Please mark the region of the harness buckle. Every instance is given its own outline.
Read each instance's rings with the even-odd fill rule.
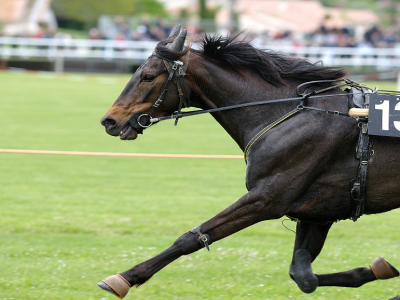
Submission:
[[[172,67],[173,70],[177,70],[178,68],[179,66],[179,69],[182,65],[183,67],[183,62],[182,62],[178,60],[176,61],[174,61],[174,65]]]
[[[179,67],[179,68],[178,72],[180,76],[185,76],[186,74],[182,68],[183,67]]]
[[[210,251],[209,246],[211,243],[210,237],[206,234],[201,233],[201,227],[199,226],[196,227],[190,230],[190,232],[196,234],[196,233],[199,234],[198,241],[198,243],[202,246],[206,247],[208,251]]]
[[[159,106],[162,102],[163,101],[160,97],[154,104],[153,106],[157,108],[158,106],[159,108]]]

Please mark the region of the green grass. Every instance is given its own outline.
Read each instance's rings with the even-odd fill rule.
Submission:
[[[171,245],[181,234],[209,219],[235,201],[246,192],[244,184],[245,165],[243,160],[215,160],[68,156],[13,154],[0,153],[0,299],[117,299],[95,287],[97,282],[110,275],[123,271],[155,255]],[[99,84],[94,76],[85,82],[74,81],[74,77],[47,78],[34,75],[20,75],[0,73],[1,92],[0,97],[0,148],[113,152],[179,153],[208,154],[242,154],[237,146],[210,116],[199,116],[180,120],[176,128],[172,122],[164,122],[148,130],[134,142],[122,142],[105,134],[98,122],[121,91],[128,77],[116,75],[117,84]],[[287,274],[292,254],[294,234],[283,227],[280,220],[271,220],[251,227],[212,245],[210,253],[203,250],[179,259],[158,273],[145,285],[130,292],[126,299],[365,299],[388,299],[400,293],[400,279],[371,282],[358,289],[333,287],[319,288],[311,295],[302,294]],[[322,253],[312,266],[316,273],[329,273],[368,265],[376,257],[383,255],[395,265],[400,266],[399,242],[400,234],[397,228],[400,211],[393,211],[382,215],[364,216],[356,223],[346,220],[334,225]],[[379,83],[380,88],[395,89],[395,85]],[[295,223],[285,222],[286,226],[294,229]]]

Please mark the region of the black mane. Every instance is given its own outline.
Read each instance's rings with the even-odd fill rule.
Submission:
[[[288,82],[300,84],[304,82],[322,80],[333,80],[343,78],[346,74],[345,68],[336,67],[325,67],[321,65],[313,64],[304,59],[297,58],[269,50],[261,50],[254,47],[248,42],[237,40],[238,35],[223,37],[219,35],[211,36],[205,35],[200,45],[200,53],[205,56],[219,60],[228,66],[237,70],[241,68],[248,68],[259,74],[264,80],[276,86],[284,84]],[[157,53],[166,58],[176,60],[188,51],[189,47],[180,52],[173,52],[166,47],[166,44],[172,41],[163,41],[158,44],[156,48]]]

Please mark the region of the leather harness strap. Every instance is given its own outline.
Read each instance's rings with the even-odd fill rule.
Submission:
[[[247,165],[247,157],[250,149],[257,140],[268,131],[277,125],[284,121],[288,118],[301,110],[299,107],[296,108],[278,119],[270,124],[255,135],[248,143],[244,151],[244,158]]]
[[[176,61],[170,60],[161,56],[155,51],[151,54],[163,60],[165,67],[171,76],[172,73],[172,81],[177,85],[180,101],[180,105],[179,103],[180,108],[184,107],[185,108],[190,107],[190,96],[187,85],[184,79],[189,63],[189,59],[190,51],[189,51],[183,56],[181,61]],[[182,81],[184,88],[188,98],[187,102],[182,92],[180,85]],[[180,112],[180,109],[177,111]],[[149,116],[151,115],[149,112]]]
[[[358,166],[357,175],[355,179],[351,180],[350,184],[351,204],[351,210],[349,218],[355,222],[364,213],[366,198],[366,186],[368,166],[369,160],[373,152],[372,150],[373,142],[373,137],[368,134],[368,120],[361,122],[359,120],[360,131],[358,145],[356,151],[356,158],[360,161]]]

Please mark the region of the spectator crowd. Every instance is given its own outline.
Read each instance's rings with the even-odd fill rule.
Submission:
[[[288,31],[275,33],[268,32],[264,32],[260,34],[255,34],[251,32],[246,32],[246,38],[257,46],[280,45],[287,46],[310,47],[348,47],[371,48],[394,48],[398,42],[400,46],[400,35],[392,30],[384,30],[377,26],[373,26],[361,35],[357,34],[353,28],[328,28],[321,26],[316,31],[302,34],[294,33]],[[167,38],[172,28],[164,23],[161,18],[157,18],[150,21],[147,19],[143,19],[135,25],[122,17],[116,17],[106,26],[95,28],[91,28],[87,34],[87,39],[98,40],[111,40],[120,41],[124,40],[139,41],[159,41]],[[37,38],[74,38],[76,37],[62,31],[58,32],[50,29],[43,29],[34,36]],[[184,27],[188,30],[188,35],[197,35],[203,32],[199,26],[188,25]],[[235,32],[227,30],[224,34]]]

